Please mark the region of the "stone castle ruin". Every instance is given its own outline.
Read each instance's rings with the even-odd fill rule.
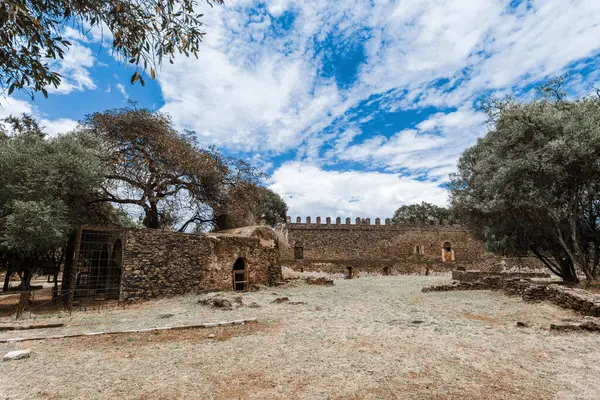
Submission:
[[[505,258],[496,256],[486,251],[483,244],[458,225],[392,225],[389,218],[381,222],[381,218],[376,218],[373,224],[370,219],[356,218],[353,224],[349,217],[343,221],[339,217],[334,221],[328,217],[323,221],[319,216],[313,223],[311,217],[307,217],[303,223],[298,216],[294,224],[288,216],[287,222],[282,228],[290,247],[282,254],[283,264],[298,270],[316,270],[326,272],[336,272],[351,273],[352,269],[374,273],[397,274],[421,273],[425,271],[448,271],[462,267],[466,269],[487,269],[500,263],[509,267],[524,268],[540,267],[539,262],[535,257]]]
[[[270,227],[249,227],[217,233],[192,234],[150,229],[122,229],[103,226],[84,226],[79,231],[70,247],[70,255],[64,269],[62,290],[64,301],[69,308],[73,304],[112,300],[119,301],[143,299],[192,293],[209,290],[230,290],[245,291],[250,289],[251,285],[272,283],[282,280],[277,237]]]
[[[343,223],[340,217],[334,221],[317,217],[314,224],[308,216],[303,224],[299,217],[294,224],[289,220],[275,229],[265,226],[247,227],[214,233],[193,234],[151,229],[127,229],[102,226],[85,226],[80,229],[69,245],[63,276],[62,295],[66,306],[111,301],[117,302],[219,290],[245,291],[258,284],[270,284],[282,281],[282,264],[297,270],[315,270],[334,273],[368,272],[389,275],[470,269],[485,270],[500,263],[516,267],[539,267],[538,260],[532,257],[513,259],[500,258],[485,251],[483,244],[458,225],[392,225],[390,219],[383,221],[357,218],[354,223],[348,218]]]

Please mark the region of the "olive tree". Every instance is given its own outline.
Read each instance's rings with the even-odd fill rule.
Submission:
[[[58,267],[56,257],[72,232],[79,224],[92,222],[102,208],[88,208],[88,201],[93,197],[93,193],[102,181],[104,174],[102,162],[96,150],[95,138],[80,134],[63,135],[55,138],[46,138],[41,129],[32,117],[7,119],[8,125],[0,139],[0,225],[0,268],[21,274],[21,286],[24,291],[29,288],[31,277],[38,271]],[[3,287],[7,288],[9,272]]]
[[[22,89],[31,95],[40,91],[47,97],[46,86],[58,87],[62,77],[53,69],[50,60],[62,58],[71,44],[64,36],[65,27],[76,27],[83,33],[93,28],[102,28],[110,39],[109,46],[115,54],[137,67],[131,78],[132,83],[138,82],[144,84],[142,71],[147,71],[154,80],[156,67],[166,58],[172,64],[176,54],[197,55],[204,33],[200,14],[194,9],[197,0],[121,0],[117,1],[101,0],[3,0],[0,5],[0,88],[7,90],[9,95],[16,89]],[[222,4],[224,0],[213,0]],[[205,0],[209,5],[211,0]]]
[[[453,221],[451,213],[449,209],[425,202],[421,202],[420,204],[404,205],[400,207],[396,210],[392,219],[392,223],[396,225],[409,224],[427,224],[436,223],[440,224],[444,221]]]
[[[567,100],[558,83],[542,88],[543,95],[530,102],[521,102],[511,99],[504,101],[488,101],[483,105],[490,118],[491,130],[473,146],[462,154],[450,186],[452,206],[463,223],[474,233],[483,239],[490,250],[506,254],[522,254],[530,252],[540,259],[552,272],[568,282],[578,282],[577,271],[582,272],[588,280],[597,280],[599,276],[600,246],[600,141],[600,96],[589,96],[576,100]]]

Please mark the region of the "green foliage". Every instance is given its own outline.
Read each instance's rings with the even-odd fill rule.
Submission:
[[[151,78],[155,79],[155,70],[165,56],[172,64],[176,53],[196,56],[204,34],[201,29],[204,24],[200,20],[202,16],[194,11],[195,0],[82,0],[78,1],[62,0],[3,0],[0,5],[0,86],[8,91],[8,96],[16,89],[23,89],[31,94],[41,91],[46,98],[48,85],[56,87],[60,84],[61,76],[52,70],[48,60],[63,58],[66,50],[72,44],[61,36],[66,26],[78,27],[83,34],[94,26],[104,29],[113,36],[111,46],[114,52],[130,63],[150,73]],[[143,86],[144,80],[139,71],[135,71],[131,79],[132,84],[139,80]],[[214,0],[220,4],[224,1]]]
[[[396,210],[392,219],[392,223],[396,225],[409,224],[441,224],[445,222],[454,222],[453,218],[449,209],[425,202],[421,202],[423,203],[410,205],[403,205]]]
[[[600,256],[600,134],[600,98],[590,96],[576,101],[566,101],[561,86],[563,81],[559,80],[540,90],[544,96],[528,103],[521,103],[510,99],[503,102],[488,102],[485,109],[493,126],[492,130],[474,146],[466,150],[459,160],[458,173],[452,177],[451,190],[452,205],[463,223],[484,240],[490,250],[505,254],[522,254],[531,251],[556,274],[568,281],[577,281],[576,266],[591,280],[597,279]]]
[[[261,216],[268,225],[273,226],[280,222],[286,222],[288,207],[287,205],[280,195],[267,188],[261,188],[261,195],[260,199],[261,207]]]
[[[96,140],[85,135],[73,134],[47,139],[35,121],[30,117],[6,119],[5,136],[0,142],[0,231],[0,258],[12,260],[11,269],[32,270],[43,265],[43,261],[55,250],[64,245],[70,233],[80,224],[92,221],[94,212],[87,207],[87,202],[103,178],[103,164],[98,156]]]

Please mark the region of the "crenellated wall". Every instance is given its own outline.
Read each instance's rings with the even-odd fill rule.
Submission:
[[[285,227],[290,246],[283,256],[285,264],[295,268],[323,270],[329,272],[343,272],[350,266],[366,271],[392,273],[418,273],[426,267],[433,271],[448,271],[460,266],[470,269],[486,269],[503,259],[486,252],[482,242],[477,240],[459,225],[442,224],[438,225],[392,225],[389,218],[383,220],[377,217],[372,224],[370,219],[355,218],[353,222],[350,218],[317,218],[306,217],[304,223],[299,216],[294,224],[289,217]],[[527,267],[537,266],[537,259],[526,257],[518,259],[510,259],[508,267],[514,266]],[[444,244],[450,244],[449,250],[444,248]],[[297,258],[301,252],[302,259]]]

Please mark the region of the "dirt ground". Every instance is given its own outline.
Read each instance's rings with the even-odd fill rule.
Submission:
[[[258,322],[239,326],[132,334],[125,334],[0,344],[0,356],[11,350],[30,348],[33,355],[28,359],[0,363],[0,399],[367,399],[600,399],[600,335],[592,333],[556,333],[548,330],[550,323],[579,316],[547,303],[529,304],[518,298],[488,291],[421,293],[422,286],[449,282],[449,276],[368,276],[350,280],[337,280],[332,288],[299,284],[242,294],[243,306],[231,310],[215,309],[197,302],[219,294],[180,297],[143,303],[123,308],[55,315],[31,316],[22,322],[0,317],[0,324],[64,323],[65,327],[33,331],[0,331],[0,338],[48,335],[78,332],[156,327],[257,317]],[[288,297],[289,301],[273,303],[274,298]],[[516,321],[528,323],[530,327],[518,328]],[[234,301],[236,294],[227,292],[226,297]]]

